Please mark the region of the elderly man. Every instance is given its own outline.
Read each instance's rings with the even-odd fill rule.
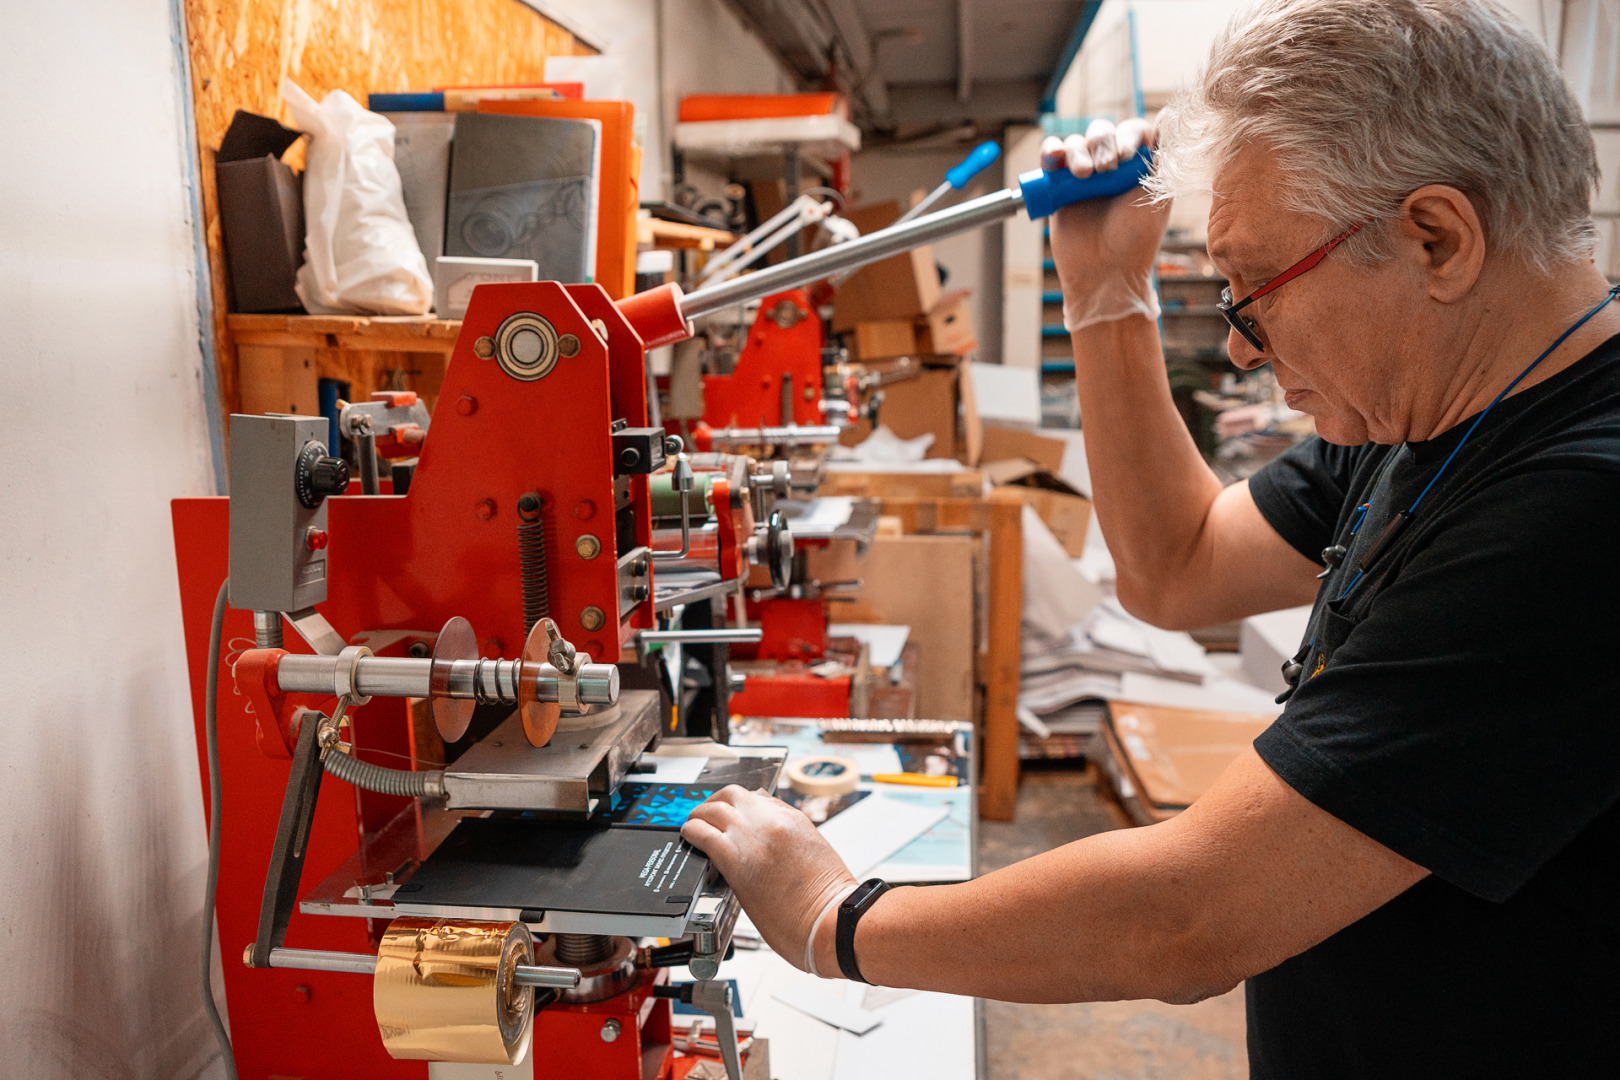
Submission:
[[[924,888],[859,887],[803,816],[774,800],[729,788],[695,811],[683,834],[717,862],[772,948],[809,970],[904,987],[1041,1002],[1153,997],[1184,1003],[1246,984],[1254,1077],[1620,1076],[1619,921],[1609,886],[1620,851],[1620,669],[1610,653],[1620,601],[1620,308],[1591,259],[1595,149],[1572,96],[1532,34],[1480,0],[1265,0],[1222,35],[1196,88],[1164,115],[1154,201],[1126,198],[1061,211],[1053,227],[1099,518],[1116,556],[1121,601],[1156,624],[1188,628],[1316,600],[1305,641],[1288,671],[1296,687],[1279,718],[1184,815],[1155,827],[1097,835],[965,884]],[[1205,183],[1213,193],[1208,249],[1226,277],[1231,359],[1243,369],[1270,363],[1292,406],[1314,415],[1320,434],[1243,483],[1222,489],[1184,431],[1168,392],[1149,281],[1170,195]],[[1152,132],[1136,121],[1047,148],[1078,173],[1110,168]]]

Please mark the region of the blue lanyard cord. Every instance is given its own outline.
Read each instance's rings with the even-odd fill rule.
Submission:
[[[1578,329],[1595,316],[1609,303],[1620,295],[1620,286],[1615,286],[1606,295],[1604,299],[1566,330],[1539,356],[1518,375],[1478,416],[1468,430],[1406,512],[1412,514],[1489,413],[1505,397],[1542,362]]]
[[[1606,294],[1605,298],[1567,329],[1541,354],[1501,391],[1477,417],[1410,506],[1392,520],[1366,557],[1358,561],[1357,573],[1339,595],[1341,600],[1353,590],[1365,576],[1365,572],[1411,518],[1421,503],[1487,416],[1513,389],[1575,332],[1620,295],[1620,286],[1615,286]],[[1358,514],[1352,533],[1359,529],[1366,511],[1364,506]]]

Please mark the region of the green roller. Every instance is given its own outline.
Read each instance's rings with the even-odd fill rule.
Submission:
[[[680,494],[673,486],[673,471],[665,471],[650,476],[650,492],[653,516],[657,518],[678,518],[680,514]],[[710,502],[710,486],[715,480],[724,478],[726,474],[721,471],[695,472],[691,501],[691,511],[694,517],[706,517],[713,511]]]

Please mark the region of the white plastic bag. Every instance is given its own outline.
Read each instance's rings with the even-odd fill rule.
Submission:
[[[280,89],[297,127],[311,135],[304,177],[306,232],[305,262],[297,273],[296,292],[310,313],[421,314],[430,310],[434,296],[431,276],[404,207],[400,177],[394,162],[394,127],[386,118],[363,109],[347,92],[333,91],[319,104],[292,81],[283,78]]]

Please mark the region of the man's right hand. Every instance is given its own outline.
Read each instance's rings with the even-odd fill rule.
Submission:
[[[1058,209],[1050,223],[1051,248],[1064,297],[1064,326],[1071,331],[1136,314],[1155,320],[1160,312],[1150,278],[1168,218],[1169,203],[1150,203],[1138,193],[1118,197],[1083,201]],[[1152,147],[1156,133],[1145,120],[1133,119],[1116,126],[1107,120],[1093,120],[1084,136],[1046,139],[1042,146],[1042,168],[1068,168],[1079,178],[1114,169],[1145,144]]]

